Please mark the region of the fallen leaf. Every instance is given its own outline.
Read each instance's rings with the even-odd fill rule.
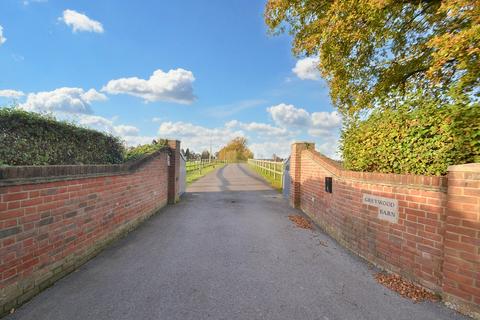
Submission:
[[[288,217],[290,220],[296,224],[296,226],[305,229],[313,229],[313,226],[311,222],[302,216],[300,215],[289,215]]]
[[[435,301],[439,298],[434,294],[404,279],[397,275],[391,274],[381,273],[375,274],[375,279],[381,284],[390,289],[398,293],[403,297],[408,298],[416,302],[414,303],[428,300],[431,301]]]

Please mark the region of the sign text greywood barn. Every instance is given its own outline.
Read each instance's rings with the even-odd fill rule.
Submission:
[[[395,199],[382,197],[374,195],[368,194],[363,194],[363,203],[366,204],[378,207],[378,217],[379,219],[388,221],[392,223],[398,223],[398,201]]]

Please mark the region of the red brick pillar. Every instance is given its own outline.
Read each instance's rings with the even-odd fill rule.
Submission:
[[[169,163],[168,174],[168,204],[175,204],[178,200],[179,187],[180,165],[180,141],[176,140],[167,140],[167,144],[171,151]]]
[[[443,283],[444,299],[450,302],[463,312],[480,318],[480,163],[450,166],[448,170],[448,183],[447,206],[444,244]]]
[[[307,142],[297,142],[292,144],[291,148],[290,167],[290,205],[293,207],[298,208],[300,207],[301,183],[301,154],[303,150],[311,149],[314,150],[316,144]]]

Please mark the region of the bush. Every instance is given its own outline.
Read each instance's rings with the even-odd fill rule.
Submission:
[[[358,120],[351,123],[344,128],[341,139],[341,149],[343,153],[344,165],[348,170],[363,171],[406,174],[441,175],[446,173],[449,165],[480,162],[480,108],[478,104],[468,106],[457,104],[439,106],[434,99],[417,99],[396,109],[375,110],[366,120]],[[411,106],[421,102],[420,106]]]
[[[80,127],[70,123],[58,121],[54,118],[13,108],[0,108],[0,164],[5,165],[56,165],[79,164],[111,164],[123,162],[124,147],[119,139],[110,135],[93,130]]]
[[[157,151],[166,146],[166,140],[161,139],[157,141],[153,140],[151,144],[140,145],[140,146],[130,148],[126,150],[125,155],[125,160],[128,161],[137,159],[146,155],[151,154]]]

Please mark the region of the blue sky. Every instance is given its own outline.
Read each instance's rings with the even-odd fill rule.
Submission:
[[[288,154],[291,142],[298,140],[315,141],[318,150],[331,156],[335,156],[341,119],[331,106],[327,87],[314,67],[316,58],[295,58],[291,52],[291,39],[288,35],[270,36],[263,21],[264,1],[245,0],[173,1],[81,0],[71,1],[49,0],[1,0],[0,5],[0,105],[16,104],[26,110],[53,114],[59,118],[73,120],[82,125],[110,132],[121,137],[130,145],[149,142],[156,137],[178,138],[186,146],[198,152],[212,144],[214,150],[225,144],[229,139],[239,135],[247,137],[256,157],[270,157],[274,152],[284,157]]]

